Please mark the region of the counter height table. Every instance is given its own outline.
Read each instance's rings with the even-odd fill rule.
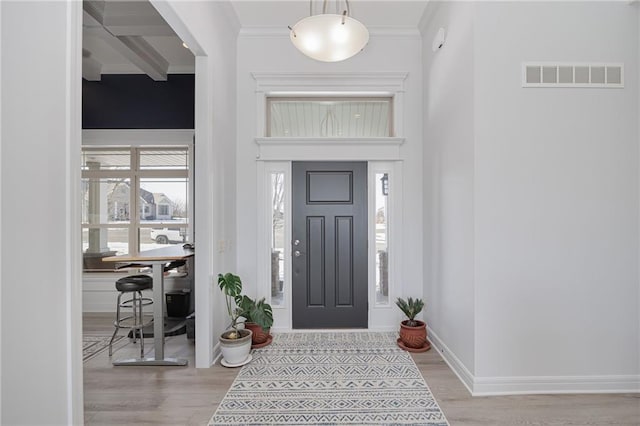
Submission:
[[[155,350],[154,357],[137,358],[122,360],[117,360],[112,363],[116,366],[135,365],[160,366],[187,366],[187,359],[170,358],[164,356],[164,279],[164,266],[167,262],[183,260],[188,258],[194,256],[194,249],[184,248],[180,245],[163,248],[154,249],[140,252],[137,254],[129,254],[107,257],[103,258],[103,261],[147,265],[152,265],[153,295],[154,300],[153,307],[154,346]]]

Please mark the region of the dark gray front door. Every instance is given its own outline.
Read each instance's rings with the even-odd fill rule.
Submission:
[[[366,328],[368,324],[367,279],[367,162],[293,162],[292,167],[292,202],[293,224],[292,243],[293,267],[292,312],[293,328]]]

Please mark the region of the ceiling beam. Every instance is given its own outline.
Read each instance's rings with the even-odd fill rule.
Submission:
[[[175,36],[174,32],[166,23],[162,17],[157,11],[149,2],[127,1],[85,0],[83,3],[83,9],[93,18],[111,33],[115,36],[129,36],[133,35],[146,36]]]
[[[169,64],[167,60],[145,40],[140,36],[119,36],[115,38],[121,43],[128,48],[131,53],[129,60],[156,81],[166,81]]]
[[[103,24],[104,19],[105,7],[105,0],[83,0],[83,10],[99,23]]]
[[[92,81],[101,81],[102,64],[93,58],[91,56],[91,52],[83,48],[82,53],[82,76],[85,80]]]
[[[109,16],[105,18],[104,27],[111,33],[116,36],[129,36],[133,35],[146,36],[175,36],[173,30],[166,24],[162,18],[159,16],[132,16]]]
[[[169,62],[140,36],[110,36],[104,37],[104,41],[133,64],[155,81],[166,81]]]
[[[107,17],[110,12],[105,10],[105,3],[102,1],[83,1],[84,12],[93,18],[97,23],[84,27],[85,33],[94,35],[99,37],[103,40],[112,48],[155,81],[166,81],[169,65],[168,61],[140,35],[114,35],[105,25],[109,18]],[[90,69],[86,70],[88,75],[92,75],[95,71],[95,64],[89,64]],[[107,4],[109,5],[118,3],[119,2]]]

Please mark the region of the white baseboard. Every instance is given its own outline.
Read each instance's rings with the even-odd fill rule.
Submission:
[[[605,393],[640,393],[640,375],[602,375],[598,376],[543,376],[485,377],[478,377],[474,378],[473,396],[532,394]]]
[[[582,376],[523,376],[501,377],[475,377],[430,327],[428,331],[429,340],[452,370],[473,396],[515,395],[524,394],[611,393],[640,393],[640,375],[604,375]]]
[[[272,327],[271,330],[272,332],[293,333],[306,333],[310,331],[317,332],[352,332],[361,332],[365,331],[374,332],[386,332],[399,331],[399,325],[395,325],[393,326],[385,326],[371,327],[367,329],[334,329],[330,328],[326,329],[294,329],[286,327]]]
[[[217,342],[214,346],[212,352],[211,350],[211,355],[210,366],[213,366],[218,360],[221,356],[222,355],[219,342]]]
[[[456,374],[459,379],[465,386],[469,392],[473,395],[474,377],[473,375],[459,358],[447,346],[431,328],[427,327],[428,333],[428,339],[454,373]]]

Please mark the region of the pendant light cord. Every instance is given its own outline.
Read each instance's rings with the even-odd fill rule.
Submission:
[[[346,14],[347,16],[351,16],[349,0],[345,0],[346,8]],[[328,0],[323,0],[323,9],[322,13],[326,15],[327,11]],[[313,16],[313,0],[310,0],[309,5],[310,3],[309,10],[309,16]],[[337,0],[336,3],[336,10],[339,6],[339,0]]]

